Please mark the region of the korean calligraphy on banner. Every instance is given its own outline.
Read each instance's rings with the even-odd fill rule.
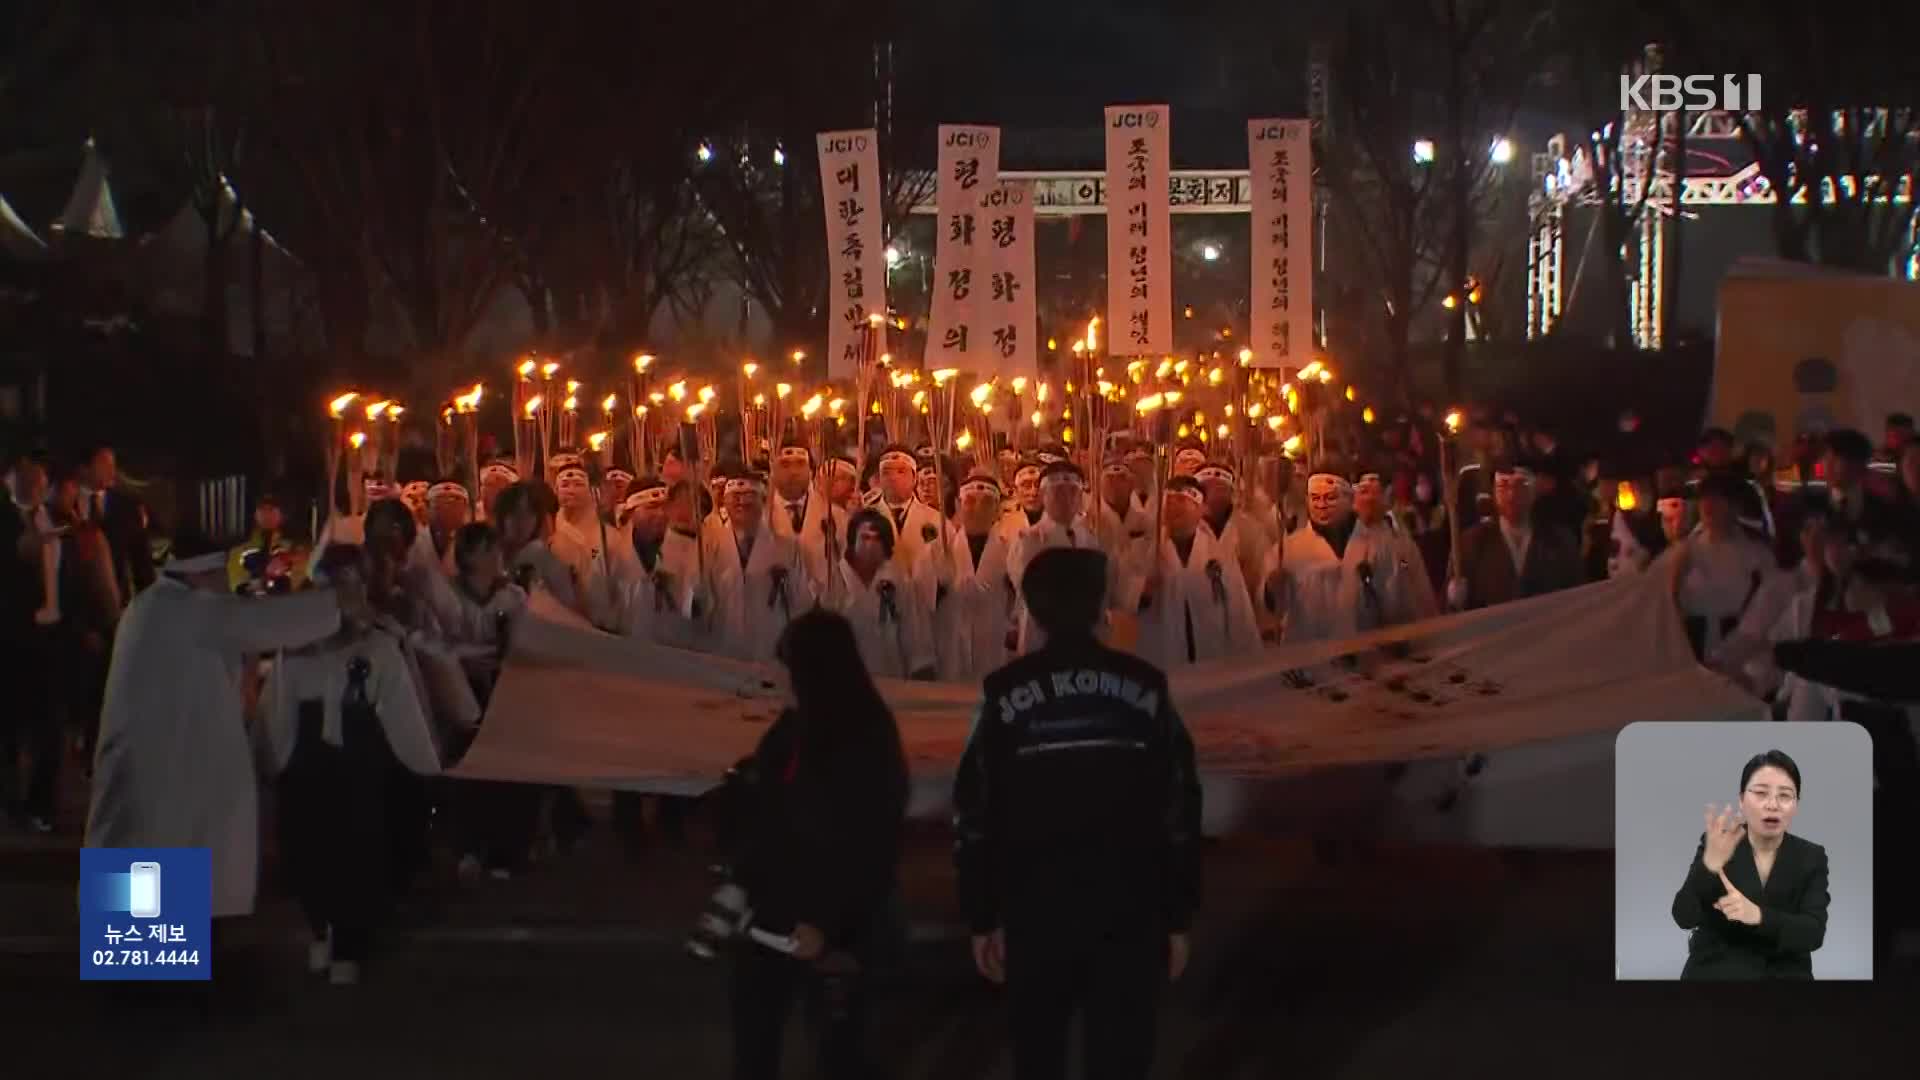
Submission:
[[[996,190],[1000,139],[997,127],[941,125],[938,130],[938,169],[936,185],[938,216],[936,274],[928,342],[929,369],[950,368],[972,371],[994,366],[990,361],[995,358],[980,339],[985,331],[978,318],[987,272],[979,255],[991,245],[982,229],[982,196]]]
[[[1106,159],[1109,352],[1116,356],[1136,356],[1173,351],[1169,152],[1170,109],[1166,106],[1113,106],[1106,109]]]
[[[831,378],[853,377],[870,342],[869,315],[887,316],[885,257],[882,238],[883,180],[879,173],[877,133],[872,129],[819,133],[817,143],[826,226],[829,273],[829,330],[828,373]]]
[[[1309,120],[1250,120],[1248,127],[1252,196],[1251,334],[1255,368],[1303,368],[1314,359],[1314,311],[1312,302],[1313,236],[1312,157]]]
[[[983,230],[980,265],[986,279],[978,297],[977,317],[982,346],[973,354],[998,374],[1038,378],[1037,315],[1035,292],[1035,204],[1031,181],[1000,181],[978,201]]]

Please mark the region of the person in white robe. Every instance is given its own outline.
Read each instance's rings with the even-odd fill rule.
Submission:
[[[423,530],[427,534],[444,573],[451,578],[458,573],[453,549],[455,535],[462,528],[474,520],[470,495],[465,485],[448,477],[430,486],[427,493],[427,518]]]
[[[1696,509],[1701,523],[1690,535],[1661,556],[1660,563],[1673,581],[1674,593],[1697,657],[1712,656],[1736,627],[1748,606],[1778,570],[1773,553],[1740,526],[1735,507],[1740,480],[1724,474],[1711,474],[1699,483]]]
[[[774,535],[764,519],[765,482],[755,474],[730,478],[725,489],[727,524],[723,529],[709,531],[703,539],[704,581],[695,600],[696,611],[705,610],[704,643],[708,651],[742,660],[767,661],[775,659],[778,637],[792,618],[814,606],[816,595],[805,574],[793,570],[799,559],[792,540]]]
[[[327,547],[332,544],[364,544],[366,510],[376,502],[398,497],[399,491],[381,471],[367,471],[361,477],[362,495],[357,509],[351,508],[345,512],[336,512],[329,504],[327,517],[309,555],[308,576],[312,575]]]
[[[842,514],[849,514],[859,506],[859,464],[852,458],[844,454],[836,454],[827,461],[826,470],[825,489],[828,502]]]
[[[1771,644],[1783,640],[1798,640],[1809,633],[1812,607],[1804,608],[1800,616],[1788,619],[1788,610],[1799,596],[1815,594],[1828,572],[1827,557],[1829,518],[1825,505],[1811,502],[1803,511],[1798,536],[1802,558],[1791,570],[1771,576],[1748,605],[1733,633],[1707,658],[1708,664],[1739,681],[1758,697],[1784,701],[1780,694],[1786,676],[1773,663]]]
[[[1170,476],[1194,476],[1207,462],[1207,455],[1205,449],[1196,443],[1186,442],[1176,448],[1172,462]]]
[[[577,588],[582,587],[589,579],[607,577],[607,526],[600,513],[591,467],[578,453],[557,451],[550,462],[559,508],[554,520],[550,546],[554,556],[566,565]]]
[[[137,594],[119,622],[107,679],[84,844],[89,847],[207,847],[212,851],[212,915],[223,917],[252,913],[256,895],[259,830],[254,760],[247,735],[242,688],[243,656],[300,647],[323,639],[339,628],[342,599],[326,588],[261,598],[235,596],[227,590],[225,553],[209,542],[179,536],[173,556],[154,585]]]
[[[621,509],[624,544],[613,550],[611,581],[595,580],[587,590],[593,623],[603,629],[626,636],[681,648],[694,647],[693,595],[699,579],[699,553],[691,536],[670,527],[670,492],[664,482],[650,477],[634,483]]]
[[[711,469],[707,477],[705,489],[710,509],[703,519],[701,527],[702,534],[712,533],[716,535],[727,526],[729,510],[725,495],[728,482],[737,474],[746,475],[743,471],[730,464],[722,463]]]
[[[921,573],[923,554],[940,547],[944,517],[938,509],[923,502],[917,496],[919,464],[914,454],[902,446],[894,445],[883,450],[879,456],[878,473],[880,500],[873,507],[884,514],[894,532],[893,559],[911,576]]]
[[[1421,553],[1413,538],[1398,531],[1388,513],[1384,485],[1379,473],[1363,473],[1353,485],[1354,526],[1342,561],[1348,572],[1341,581],[1355,605],[1355,630],[1359,632],[1436,617],[1441,610]]]
[[[1262,643],[1253,605],[1237,562],[1204,522],[1205,486],[1194,477],[1173,477],[1166,483],[1162,520],[1165,536],[1160,546],[1159,560],[1129,598],[1139,612],[1138,654],[1166,669],[1232,656],[1249,656],[1259,651]]]
[[[1283,640],[1290,642],[1325,640],[1351,634],[1354,612],[1351,595],[1343,596],[1343,562],[1354,525],[1351,484],[1342,476],[1330,471],[1318,471],[1308,477],[1308,521],[1269,552],[1263,566],[1263,599],[1271,611],[1281,616]]]
[[[637,478],[633,471],[622,464],[613,464],[602,472],[602,480],[598,490],[601,514],[611,521],[621,509]]]
[[[1007,642],[1012,624],[1014,590],[1008,571],[1010,541],[996,528],[1003,494],[999,482],[988,472],[974,472],[959,485],[957,526],[948,532],[948,557],[935,563],[938,576],[934,613],[934,630],[941,679],[973,683],[1005,663],[1009,654]]]
[[[1012,546],[1007,570],[1016,590],[1017,653],[1024,654],[1039,646],[1037,627],[1026,611],[1020,583],[1027,565],[1040,551],[1060,547],[1100,550],[1107,555],[1108,590],[1107,603],[1109,610],[1122,593],[1120,561],[1101,548],[1097,532],[1083,513],[1086,489],[1084,476],[1078,467],[1067,461],[1056,461],[1043,467],[1039,485],[1044,513],[1039,522],[1021,531]]]
[[[1122,576],[1143,569],[1149,559],[1154,518],[1151,509],[1136,490],[1135,473],[1121,454],[1110,455],[1102,472],[1100,498],[1094,502],[1095,527],[1102,549],[1123,561]]]
[[[821,485],[830,482],[831,471],[817,470],[810,447],[798,441],[790,441],[781,447],[773,461],[772,492],[766,513],[774,534],[793,541],[800,561],[793,570],[805,572],[819,594],[826,595],[834,582],[829,569],[839,561],[845,542],[848,511],[832,503]]]
[[[400,770],[427,777],[441,772],[441,756],[401,644],[348,605],[339,634],[315,647],[280,654],[261,693],[262,720],[254,730],[269,773],[279,778],[278,819],[281,857],[310,926],[309,971],[327,974],[333,985],[356,984],[367,947],[391,908],[394,882],[406,880],[405,855],[391,842],[391,835],[425,831],[428,809],[422,801],[408,798],[394,776]],[[345,561],[337,549],[322,565],[330,584],[343,595],[364,587],[364,556]]]
[[[845,617],[852,627],[863,662],[875,677],[932,679],[938,671],[931,617],[923,596],[894,557],[894,533],[884,514],[871,508],[856,512],[849,522],[849,538],[845,556],[834,568],[843,580],[825,606]]]
[[[996,526],[1010,547],[1025,530],[1038,524],[1044,515],[1039,482],[1043,465],[1035,459],[1016,460],[1011,479],[1013,498],[1003,501],[1002,517]]]
[[[491,521],[493,517],[493,502],[500,497],[500,493],[520,482],[520,470],[510,458],[496,458],[480,467],[480,497],[474,502],[473,517],[474,521]]]
[[[1242,584],[1257,589],[1264,559],[1276,540],[1269,533],[1265,521],[1247,512],[1237,504],[1240,488],[1239,479],[1234,469],[1224,462],[1206,462],[1189,474],[1201,483],[1205,492],[1205,520],[1220,550],[1225,551],[1240,567]]]

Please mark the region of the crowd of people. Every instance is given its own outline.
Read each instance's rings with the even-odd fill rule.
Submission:
[[[1788,462],[1709,429],[1690,455],[1644,475],[1569,454],[1549,433],[1478,415],[1447,446],[1460,457],[1443,470],[1439,429],[1422,416],[1359,429],[1300,462],[1280,453],[1229,461],[1198,441],[1160,448],[1118,432],[1089,453],[1051,445],[974,460],[898,443],[832,456],[798,440],[697,470],[671,445],[653,476],[593,454],[556,450],[529,476],[510,458],[490,458],[472,479],[363,474],[350,511],[331,513],[311,544],[291,538],[277,498],[258,499],[249,536],[227,547],[183,529],[156,545],[145,506],[119,484],[114,451],[101,447],[70,469],[27,455],[12,460],[3,514],[5,654],[24,707],[7,711],[0,784],[16,821],[42,833],[63,826],[55,794],[63,761],[73,759],[90,778],[89,845],[205,845],[215,849],[216,915],[253,910],[259,846],[258,776],[272,777],[279,858],[313,928],[312,968],[349,984],[393,901],[425,863],[431,820],[468,882],[521,873],[534,851],[574,843],[590,818],[576,792],[435,779],[474,739],[519,615],[539,603],[613,634],[735,658],[842,671],[851,660],[867,676],[980,683],[1048,644],[1031,573],[1056,549],[1099,553],[1098,649],[1164,670],[1515,601],[1622,574],[1664,573],[1698,658],[1773,703],[1782,719],[1852,718],[1872,729],[1882,787],[1910,791],[1919,768],[1905,710],[1779,671],[1770,644],[1825,635],[1837,616],[1858,615],[1880,633],[1910,599],[1920,548],[1920,449],[1907,416],[1890,417],[1883,446],[1846,429],[1800,441]],[[823,615],[845,634],[838,660],[820,659]],[[671,826],[687,804],[665,798],[647,809]],[[641,821],[639,799],[617,797],[616,820]],[[1004,942],[989,938],[978,960],[988,972]]]

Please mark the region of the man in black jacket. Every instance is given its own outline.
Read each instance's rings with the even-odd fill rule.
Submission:
[[[1105,601],[1106,558],[1096,550],[1058,548],[1040,552],[1027,567],[1020,587],[1047,644],[988,675],[956,782],[956,858],[961,904],[972,928],[975,964],[988,980],[1006,983],[1017,1080],[1066,1076],[1067,1030],[1076,1009],[1085,1008],[1086,1075],[1118,1080],[1149,1074],[1160,987],[1183,971],[1189,954],[1186,936],[1198,898],[1200,792],[1190,738],[1171,702],[1165,674],[1137,657],[1106,648],[1094,636]]]
[[[153,583],[155,577],[145,512],[139,498],[119,485],[116,456],[112,447],[103,445],[93,450],[88,460],[87,470],[90,487],[86,516],[99,524],[106,537],[111,554],[122,607],[131,602],[135,593]]]

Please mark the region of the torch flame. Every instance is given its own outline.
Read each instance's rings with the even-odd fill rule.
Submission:
[[[544,379],[551,379],[555,373],[559,370],[559,365],[554,362],[549,362],[541,366],[541,373]]]
[[[879,363],[883,366],[891,366],[893,359],[890,353],[882,353],[879,358]]]
[[[759,364],[750,361],[743,363],[742,368],[743,375],[748,379],[753,379],[758,370]]]
[[[543,403],[543,395],[534,395],[525,402],[524,408],[525,414],[528,419],[532,419]]]
[[[701,388],[698,394],[699,399],[702,404],[709,404],[717,394],[713,386],[709,385]]]
[[[1451,410],[1445,415],[1444,420],[1445,425],[1450,433],[1457,433],[1460,429],[1463,421],[1463,417],[1459,410]]]
[[[575,395],[582,384],[576,380],[569,379],[566,383],[566,388],[568,395]]]
[[[359,397],[358,393],[350,391],[333,399],[328,405],[328,412],[331,418],[337,420],[341,419],[345,409],[355,400]]]
[[[791,384],[782,382],[775,385],[775,394],[778,399],[785,400],[791,393],[793,388]]]
[[[1240,365],[1245,366],[1249,365],[1254,355],[1253,351],[1249,348],[1242,348],[1239,352],[1238,357]]]
[[[1216,432],[1219,438],[1224,439],[1228,437],[1229,433],[1229,425],[1222,423],[1217,426]]]
[[[801,408],[802,416],[810,420],[820,409],[825,404],[821,395],[815,394],[804,403]]]
[[[963,430],[955,439],[955,449],[961,451],[965,451],[971,446],[972,440],[970,432]]]
[[[882,315],[876,313],[870,315],[868,320],[871,327],[878,329],[885,321]]]
[[[574,395],[570,394],[563,400],[563,409],[569,412],[573,412],[577,410],[578,404],[578,398]]]
[[[644,405],[637,405],[634,410],[634,416],[644,418],[649,412],[648,406]]]
[[[989,383],[979,383],[970,393],[970,397],[974,404],[985,408],[990,400],[993,386]]]
[[[390,422],[398,423],[400,417],[405,411],[405,407],[397,404],[390,406],[387,412],[387,417]]]
[[[1264,411],[1264,403],[1258,402],[1254,402],[1247,407],[1246,414],[1249,419],[1258,419]]]
[[[1100,316],[1096,315],[1092,318],[1087,320],[1087,351],[1091,352],[1100,347]]]
[[[1176,406],[1183,396],[1181,391],[1170,390],[1165,392],[1164,397],[1166,402],[1169,407]]]
[[[1630,482],[1622,481],[1617,486],[1616,505],[1619,510],[1625,512],[1633,512],[1637,506],[1637,494]]]
[[[766,399],[764,394],[755,394],[752,400],[752,405],[756,408],[764,408],[766,404]]]
[[[1303,380],[1314,379],[1322,368],[1322,364],[1318,361],[1311,362],[1299,372],[1299,377]]]
[[[1043,424],[1044,420],[1044,415],[1041,411],[1037,410],[1031,414],[1030,420],[1033,426],[1037,428]]]
[[[1373,409],[1369,406],[1364,408],[1362,414],[1363,423],[1372,424],[1376,419],[1376,415]]]
[[[526,359],[516,367],[516,372],[522,380],[529,379],[536,369],[536,364],[532,359]]]
[[[806,355],[804,351],[796,349],[791,354],[790,358],[793,363],[798,364],[804,361]]]
[[[1024,377],[1017,377],[1012,380],[1011,386],[1016,397],[1023,394],[1028,380]]]
[[[1290,437],[1282,444],[1282,449],[1290,453],[1297,451],[1301,444],[1301,436],[1296,434]]]
[[[1277,431],[1283,426],[1285,420],[1284,416],[1276,414],[1268,418],[1267,424],[1270,430]]]
[[[1286,401],[1289,412],[1297,414],[1299,410],[1299,394],[1295,391],[1289,390],[1286,395]]]
[[[364,432],[356,431],[349,436],[349,443],[352,448],[357,450],[363,447],[367,441],[367,437]]]
[[[639,354],[634,359],[633,364],[634,368],[637,373],[643,373],[647,371],[653,363],[655,358],[650,354]]]
[[[1165,379],[1173,369],[1173,362],[1169,359],[1164,359],[1157,367],[1155,371],[1155,378]]]
[[[617,404],[617,394],[609,393],[602,401],[601,406],[604,413],[611,413]]]
[[[600,431],[589,434],[588,439],[588,446],[591,451],[595,452],[599,452],[606,442],[609,436],[607,432]]]
[[[931,374],[936,386],[942,386],[948,381],[956,377],[959,373],[957,369],[949,368],[934,370]]]
[[[1111,394],[1115,388],[1114,384],[1105,380],[1101,380],[1096,385],[1097,392],[1104,397]]]
[[[687,395],[686,383],[683,379],[670,385],[667,391],[670,397],[677,403],[683,401]]]
[[[926,401],[926,391],[920,390],[915,392],[911,400],[913,406],[917,408],[923,406]]]
[[[382,400],[368,405],[365,410],[367,420],[372,421],[377,419],[394,403],[390,400]]]
[[[1036,398],[1038,402],[1043,404],[1047,402],[1050,394],[1050,384],[1043,382],[1038,385],[1036,392]]]
[[[687,420],[690,422],[696,422],[706,408],[705,403],[697,403],[689,406],[686,411]]]
[[[828,406],[830,413],[837,417],[843,411],[847,401],[843,398],[835,398],[828,401]]]
[[[1350,385],[1345,389],[1344,396],[1347,401],[1352,402],[1356,400],[1356,392],[1354,387]]]
[[[654,405],[660,405],[664,403],[665,399],[665,395],[658,391],[653,391],[648,396],[649,401]]]
[[[1319,381],[1323,384],[1329,383],[1334,379],[1334,374],[1330,369],[1322,368],[1318,374]]]
[[[1207,380],[1210,385],[1218,385],[1222,382],[1224,374],[1223,369],[1215,368],[1209,371],[1207,375]]]

